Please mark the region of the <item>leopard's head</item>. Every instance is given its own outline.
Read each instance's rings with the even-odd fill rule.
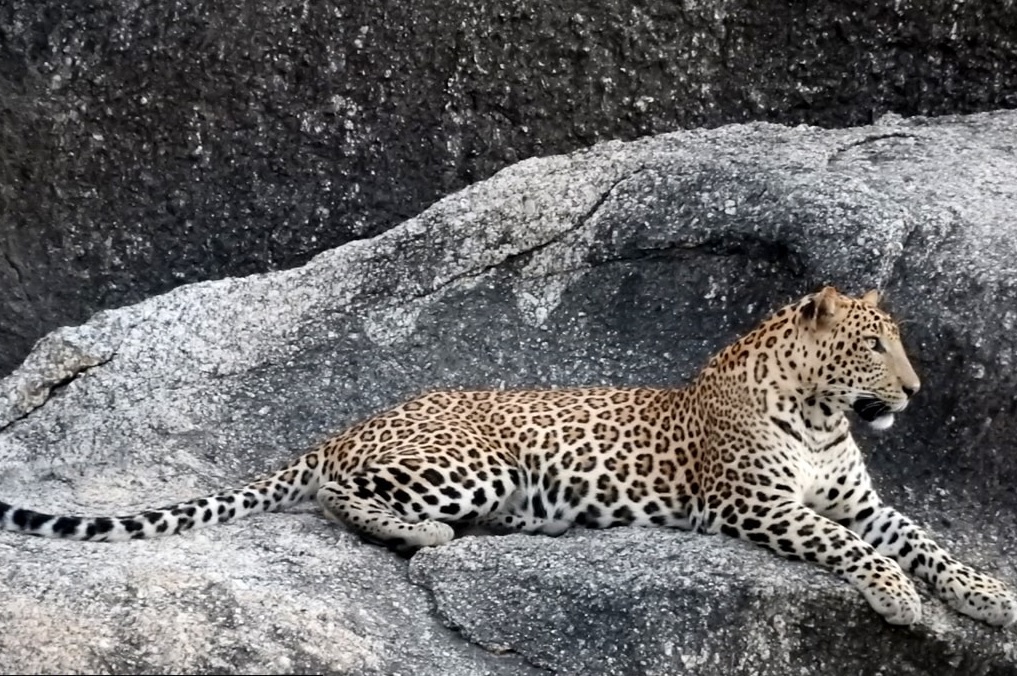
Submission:
[[[799,320],[803,338],[810,342],[804,371],[813,394],[818,400],[842,410],[853,409],[862,419],[878,429],[888,428],[894,423],[894,414],[904,410],[912,397],[920,388],[920,381],[905,352],[897,323],[878,306],[880,298],[878,291],[870,291],[859,298],[845,296],[832,287],[825,287],[819,292],[806,297],[799,302]]]

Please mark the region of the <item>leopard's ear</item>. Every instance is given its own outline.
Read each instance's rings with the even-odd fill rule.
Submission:
[[[803,319],[814,329],[827,329],[836,323],[843,309],[843,305],[840,293],[833,286],[826,286],[819,292],[813,295],[802,307],[801,311]]]
[[[876,289],[872,289],[864,294],[861,299],[864,303],[873,307],[877,307],[879,303],[880,299],[880,292]]]

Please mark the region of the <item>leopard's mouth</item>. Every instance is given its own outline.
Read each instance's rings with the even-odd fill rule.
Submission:
[[[878,429],[884,429],[892,425],[894,420],[894,411],[892,407],[883,400],[873,397],[863,397],[855,401],[852,406],[857,415],[863,420]]]
[[[893,412],[887,403],[879,399],[872,397],[860,398],[854,402],[853,407],[854,411],[864,420],[871,423],[878,418],[891,414]]]

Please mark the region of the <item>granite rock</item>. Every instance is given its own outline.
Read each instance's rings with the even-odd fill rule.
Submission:
[[[298,269],[188,285],[48,335],[14,374],[0,382],[0,496],[27,507],[83,513],[125,513],[236,485],[283,462],[343,426],[423,389],[450,387],[616,384],[682,385],[713,352],[782,303],[830,282],[852,293],[881,287],[889,309],[904,320],[905,340],[925,386],[891,431],[862,435],[879,490],[962,558],[1011,583],[1016,582],[1013,330],[1016,313],[1017,113],[882,122],[841,131],[754,123],[601,144],[573,154],[525,160],[444,199],[396,228],[322,253]],[[404,561],[325,521],[312,506],[172,538],[110,545],[42,541],[9,534],[0,538],[2,617],[0,671],[145,672],[524,673],[528,671],[697,674],[856,673],[1012,673],[1017,667],[1013,629],[992,630],[927,599],[923,623],[907,629],[887,626],[842,582],[820,570],[789,563],[726,538],[632,529],[541,537],[470,537]]]
[[[633,138],[686,128],[756,120],[838,127],[870,123],[884,113],[934,115],[1017,107],[1017,17],[1008,1],[896,0],[791,4],[781,1],[567,0],[563,2],[432,0],[351,3],[94,0],[8,0],[0,5],[0,333],[0,374],[21,362],[37,338],[62,325],[80,323],[97,310],[121,306],[186,283],[298,266],[320,251],[391,228],[446,195],[523,158],[570,151],[604,140]]]

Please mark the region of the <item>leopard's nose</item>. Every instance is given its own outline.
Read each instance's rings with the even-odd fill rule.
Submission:
[[[905,395],[909,398],[915,395],[920,388],[920,384],[916,381],[913,385],[906,385],[902,386],[902,390]]]

